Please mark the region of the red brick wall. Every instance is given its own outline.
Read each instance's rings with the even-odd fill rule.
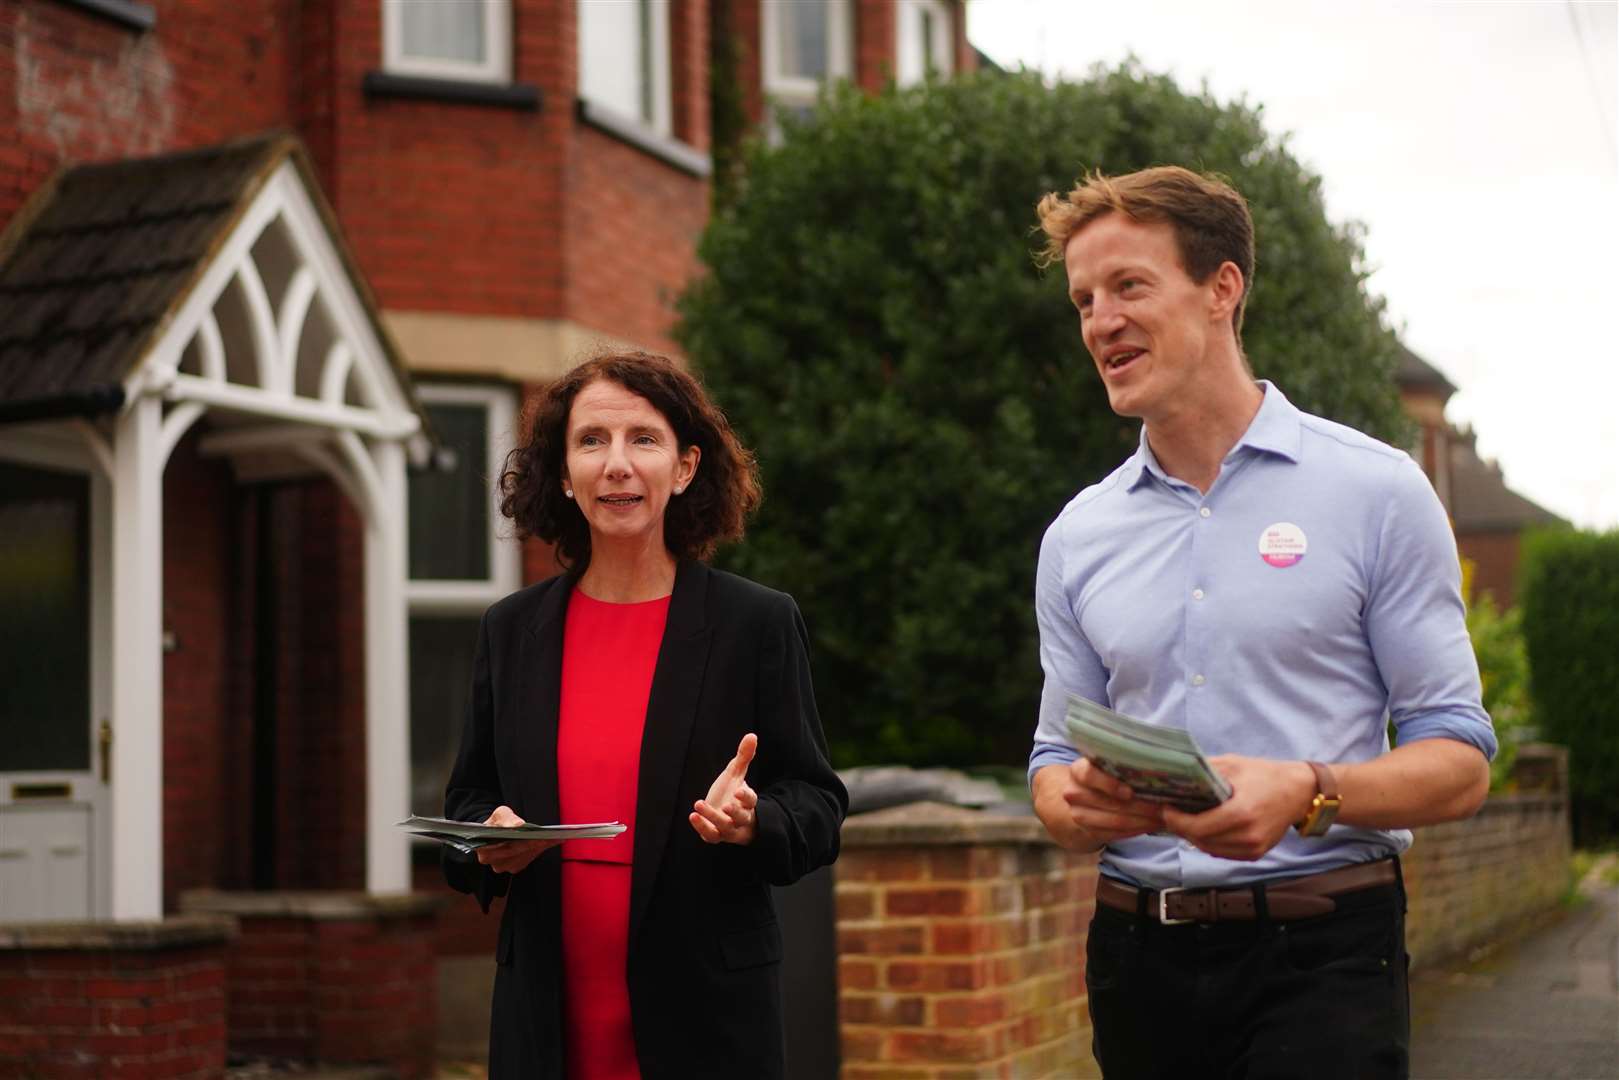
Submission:
[[[226,1060],[225,1003],[223,944],[215,943],[187,947],[148,949],[66,950],[62,949],[0,950],[0,1076],[68,1078],[213,1078],[222,1075]]]
[[[855,0],[855,70],[854,81],[862,88],[871,93],[877,93],[894,78],[897,65],[897,6],[890,0]]]
[[[570,238],[567,250],[568,314],[589,328],[666,353],[677,351],[669,334],[675,320],[673,301],[681,285],[697,271],[695,246],[707,219],[707,184],[606,133],[581,126],[573,136],[567,178]]]
[[[977,54],[968,40],[966,32],[966,15],[965,4],[960,0],[953,0],[951,7],[952,31],[954,49],[955,69],[956,73],[970,73],[978,70],[978,61]]]
[[[282,572],[279,660],[276,864],[277,888],[331,889],[363,887],[365,870],[364,628],[363,527],[356,512],[334,485],[323,480],[288,486],[275,497]]]
[[[1515,531],[1459,533],[1457,537],[1458,548],[1462,557],[1474,563],[1471,585],[1474,596],[1490,593],[1500,609],[1515,604],[1517,576],[1520,553],[1521,533]]]
[[[223,5],[157,0],[157,26],[144,34],[51,0],[22,0],[0,7],[0,222],[6,222],[53,169],[63,163],[160,153],[283,126],[302,133],[357,259],[383,307],[527,317],[574,317],[667,347],[665,301],[689,276],[695,233],[706,217],[707,185],[604,136],[577,134],[575,0],[514,0],[513,78],[540,88],[540,110],[364,96],[363,78],[382,66],[381,5],[374,0],[247,0]],[[708,147],[706,0],[682,0],[673,7],[675,110],[680,137],[702,149]],[[599,254],[628,248],[652,253],[611,284],[620,303],[609,304],[596,285],[626,260],[595,272]],[[591,281],[571,291],[564,274],[582,268]],[[626,171],[615,171],[620,152],[644,159]],[[571,235],[582,253],[573,264],[566,257]],[[673,243],[687,249],[682,259],[663,250]],[[613,141],[617,152],[596,152],[602,140]]]
[[[224,894],[203,892],[185,897],[186,910],[235,914],[241,929],[227,962],[229,1044],[235,1052],[328,1064],[383,1064],[403,1080],[418,1080],[433,1075],[435,1060],[437,981],[431,903],[414,897],[395,902],[351,894]]]
[[[1431,964],[1451,957],[1498,936],[1514,925],[1556,906],[1569,885],[1571,840],[1566,788],[1566,750],[1532,744],[1521,748],[1514,777],[1526,785],[1537,778],[1548,787],[1544,790],[1492,795],[1474,819],[1417,829],[1413,846],[1402,860],[1409,899],[1407,944],[1415,965]]]
[[[365,97],[361,86],[366,73],[382,69],[381,4],[334,0],[336,57],[329,91],[334,131],[332,159],[322,173],[351,245],[383,307],[553,318],[562,314],[561,262],[562,210],[559,196],[560,148],[572,123],[572,8],[560,0],[515,0],[513,78],[540,86],[543,107],[537,111],[461,103]],[[553,21],[560,10],[569,16],[566,59]]]
[[[445,902],[437,914],[433,949],[436,956],[480,956],[492,958],[497,944],[499,925],[503,912],[504,898],[493,899],[488,915],[484,913],[474,897],[451,890],[446,882],[436,860],[429,862],[419,862],[412,868],[412,887],[415,892],[443,897]]]
[[[184,0],[156,0],[157,29],[143,33],[54,0],[17,0],[0,6],[0,164],[0,222],[7,221],[33,189],[61,162],[114,159],[200,145],[289,123],[294,80],[287,34],[296,0],[237,0],[229,4],[200,4]]]
[[[675,136],[694,148],[706,151],[710,145],[708,70],[709,66],[709,21],[707,0],[672,0],[670,16],[671,79],[672,85],[671,104],[672,124]]]
[[[729,30],[738,48],[736,75],[740,87],[744,109],[750,123],[759,124],[764,120],[763,62],[761,49],[762,37],[762,18],[759,0],[729,0]]]
[[[928,1066],[954,1065],[978,1076],[1073,1076],[1090,1068],[1084,977],[1084,938],[1094,906],[1096,857],[1071,855],[1048,843],[1034,819],[990,819],[965,811],[923,804],[854,818],[845,826],[843,851],[835,868],[843,1074],[844,1079],[936,1075]]]
[[[195,428],[171,455],[163,485],[164,580],[163,585],[164,630],[173,634],[176,648],[163,659],[163,735],[164,907],[171,911],[180,891],[220,882],[231,818],[241,810],[237,799],[225,793],[246,790],[227,783],[223,774],[231,712],[229,643],[235,590],[231,580],[233,478],[223,460],[201,458],[195,450],[199,429]]]

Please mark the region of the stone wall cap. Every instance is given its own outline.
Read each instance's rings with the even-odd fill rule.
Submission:
[[[423,892],[374,894],[356,891],[246,891],[193,890],[182,894],[180,901],[181,911],[216,913],[242,917],[277,917],[304,918],[316,921],[373,920],[431,915],[450,901],[447,895]]]
[[[234,919],[222,914],[197,913],[179,915],[157,920],[50,922],[22,924],[0,924],[0,951],[47,950],[119,950],[152,951],[228,942],[236,935],[237,925]]]
[[[1479,814],[1487,814],[1493,810],[1496,811],[1529,808],[1560,808],[1566,806],[1567,800],[1563,794],[1534,789],[1511,792],[1491,793],[1479,810]]]
[[[1033,815],[1016,815],[990,810],[977,810],[935,802],[924,801],[856,815],[846,819],[842,831],[842,846],[851,848],[913,845],[1046,844],[1051,842],[1042,824]]]

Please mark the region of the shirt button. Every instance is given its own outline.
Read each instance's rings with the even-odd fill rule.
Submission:
[[[1193,674],[1191,681],[1194,686],[1200,686],[1206,682],[1204,675],[1200,674]]]
[[[1193,600],[1202,600],[1204,597],[1204,591],[1200,589],[1194,589],[1192,593]]]
[[[1199,508],[1199,513],[1201,517],[1207,518],[1211,515],[1211,511],[1209,507],[1205,506]]]

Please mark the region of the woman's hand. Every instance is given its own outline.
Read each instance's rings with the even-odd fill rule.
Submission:
[[[486,845],[477,849],[476,856],[479,862],[500,873],[516,873],[526,868],[537,856],[561,842],[554,840],[517,840]],[[496,808],[482,824],[507,828],[522,825],[526,822],[513,812],[509,807],[503,805]]]
[[[688,821],[706,843],[751,844],[755,833],[757,795],[745,780],[747,770],[755,754],[758,740],[754,733],[743,735],[736,754],[712,784],[706,798],[695,803]]]

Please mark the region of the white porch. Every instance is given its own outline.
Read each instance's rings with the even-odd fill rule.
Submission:
[[[405,376],[341,249],[302,156],[291,140],[266,140],[263,167],[247,183],[212,248],[121,379],[124,403],[113,414],[96,417],[59,417],[0,427],[0,460],[87,472],[92,492],[91,589],[92,714],[107,719],[100,738],[103,811],[95,824],[93,916],[121,921],[162,918],[164,873],[163,768],[163,474],[175,447],[195,424],[206,425],[197,444],[203,454],[225,457],[243,482],[324,473],[347,495],[364,523],[365,885],[372,894],[410,890],[409,843],[392,824],[409,812],[408,660],[406,594],[406,460],[429,452],[420,413]]]

